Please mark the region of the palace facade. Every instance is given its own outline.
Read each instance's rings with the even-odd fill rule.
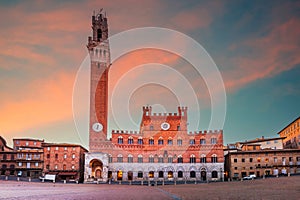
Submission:
[[[223,134],[222,130],[205,131],[187,132],[188,107],[179,106],[177,112],[173,113],[152,113],[152,106],[146,106],[141,109],[143,113],[139,131],[133,131],[113,130],[111,138],[107,137],[108,127],[108,77],[110,65],[110,53],[108,35],[108,24],[107,17],[102,12],[92,16],[92,36],[88,38],[88,42],[87,46],[91,60],[90,113],[89,138],[89,151],[85,157],[85,182],[101,181],[105,182],[110,179],[122,181],[141,180],[200,180],[204,181],[211,180],[219,180],[223,179],[224,166],[223,147]]]

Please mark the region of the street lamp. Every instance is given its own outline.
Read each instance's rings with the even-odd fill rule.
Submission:
[[[223,171],[221,167],[220,169],[220,180],[223,181],[223,177],[222,174],[223,176]]]

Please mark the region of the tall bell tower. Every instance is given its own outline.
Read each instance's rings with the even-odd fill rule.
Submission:
[[[110,65],[110,53],[108,37],[108,25],[106,15],[101,10],[98,14],[94,13],[92,17],[92,34],[94,35],[88,37],[88,41],[87,48],[90,56],[91,64],[91,71],[90,94],[90,105],[89,140],[89,152],[99,152],[99,148],[102,143],[107,140],[108,122],[108,73]]]

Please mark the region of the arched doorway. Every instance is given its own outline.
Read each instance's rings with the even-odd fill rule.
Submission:
[[[94,160],[91,160],[89,166],[90,164],[90,168],[92,169],[91,177],[97,179],[103,178],[102,175],[103,168],[103,164],[100,160],[96,159],[92,159]]]
[[[190,178],[196,178],[196,172],[194,171],[190,171]]]
[[[128,173],[128,177],[127,177],[129,181],[132,181],[133,179],[133,172],[132,171],[128,171],[127,175]]]
[[[123,173],[122,170],[118,170],[120,171],[117,171],[117,179],[118,181],[122,181],[123,177]]]
[[[202,181],[206,181],[207,177],[206,179],[206,170],[205,169],[201,169],[201,179]]]

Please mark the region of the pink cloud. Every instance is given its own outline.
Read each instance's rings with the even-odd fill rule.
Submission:
[[[1,111],[0,116],[0,128],[7,134],[14,132],[21,132],[32,127],[38,127],[50,123],[72,118],[72,99],[71,101],[73,87],[74,75],[68,74],[57,74],[57,76],[46,79],[33,80],[30,84],[23,86],[18,95],[20,98],[12,98],[9,93],[5,98],[4,96],[5,101],[1,103],[0,108]]]
[[[280,24],[273,24],[271,32],[267,35],[260,38],[252,38],[245,41],[239,45],[236,44],[230,47],[231,50],[238,52],[240,48],[243,49],[248,49],[249,54],[239,54],[235,57],[230,59],[229,61],[234,67],[230,70],[224,72],[226,82],[225,83],[228,90],[235,90],[244,86],[258,79],[274,76],[282,72],[293,68],[300,63],[300,59],[299,55],[300,49],[299,45],[300,25],[300,20],[296,18],[292,18]]]
[[[186,31],[197,30],[201,28],[208,28],[216,16],[223,12],[223,4],[224,3],[215,1],[213,2],[207,2],[203,4],[193,7],[190,9],[182,11],[176,14],[171,20],[174,26],[182,30]]]

